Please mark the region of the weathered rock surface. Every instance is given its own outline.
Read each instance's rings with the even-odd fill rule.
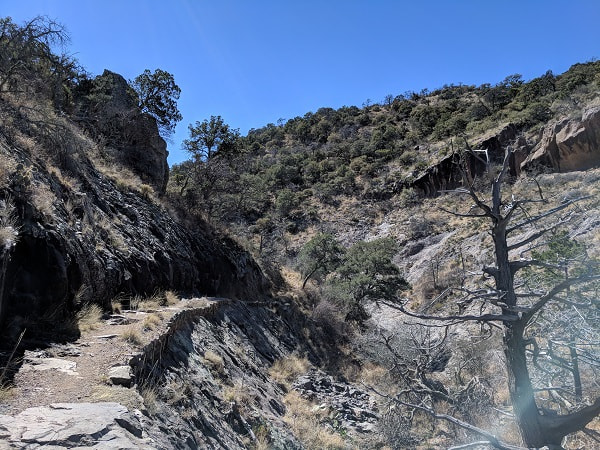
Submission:
[[[214,232],[205,223],[198,221],[190,226],[179,223],[175,214],[134,189],[120,186],[112,179],[102,174],[83,153],[73,156],[72,164],[77,166],[76,182],[69,187],[41,159],[5,142],[4,148],[21,162],[21,168],[11,175],[13,182],[2,194],[13,201],[19,234],[18,242],[10,251],[0,254],[0,265],[6,260],[0,322],[10,316],[10,322],[5,328],[14,340],[23,328],[23,318],[32,321],[74,310],[79,302],[95,302],[108,308],[110,300],[120,293],[132,295],[149,295],[162,288],[212,295],[224,295],[232,297],[258,297],[267,290],[268,283],[257,265],[245,251],[230,239]],[[51,216],[39,209],[32,200],[32,185],[51,200]],[[37,328],[30,326],[26,339],[34,336]]]
[[[133,379],[130,366],[121,365],[123,366],[116,366],[110,369],[108,376],[112,384],[125,386],[126,387],[130,387],[132,383]]]
[[[346,431],[351,430],[361,433],[373,432],[378,420],[377,406],[375,402],[367,392],[353,385],[336,381],[333,377],[317,370],[313,370],[307,374],[298,378],[292,387],[304,397],[319,404],[321,408],[329,408],[331,419]]]
[[[462,185],[463,179],[459,166],[464,163],[467,176],[471,178],[481,175],[490,163],[497,163],[503,161],[505,148],[516,140],[520,129],[515,124],[509,124],[472,144],[473,151],[465,154],[465,160],[461,161],[457,154],[452,154],[443,158],[435,164],[429,167],[422,173],[408,186],[419,190],[426,196],[434,196],[443,190],[450,190]],[[521,151],[510,161],[510,171],[512,175],[518,174],[519,164],[523,157]]]
[[[561,172],[584,170],[600,166],[600,107],[595,107],[584,112],[580,119],[565,119],[550,125],[544,128],[540,142],[534,149],[533,153],[521,164],[524,169],[529,169],[538,166],[544,166],[550,168],[554,171]]]
[[[116,449],[152,449],[157,448],[147,436],[140,421],[141,414],[137,412],[131,413],[121,404],[111,403],[61,403],[28,409],[15,416],[0,415],[0,441],[5,443],[0,448],[24,448],[28,449],[45,448],[79,448]]]
[[[79,374],[76,370],[77,365],[76,362],[60,358],[44,357],[35,357],[27,356],[27,351],[22,368],[23,371],[34,370],[32,371],[55,370],[74,376]]]
[[[284,393],[278,385],[270,381],[268,371],[274,360],[302,347],[300,331],[301,321],[287,317],[294,312],[285,310],[285,305],[272,305],[277,311],[261,306],[250,306],[246,303],[222,300],[207,308],[183,311],[172,318],[168,332],[147,346],[144,352],[131,361],[139,386],[157,386],[157,401],[150,415],[154,425],[148,432],[159,448],[243,449],[249,447],[255,438],[252,430],[264,425],[269,433],[270,448],[297,450],[301,447],[282,419],[286,409],[280,400]]]

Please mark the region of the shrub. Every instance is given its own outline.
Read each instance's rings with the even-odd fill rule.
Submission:
[[[279,192],[276,200],[275,205],[276,210],[280,217],[287,217],[291,212],[291,211],[297,207],[299,202],[296,194],[292,191],[288,189],[284,189]]]

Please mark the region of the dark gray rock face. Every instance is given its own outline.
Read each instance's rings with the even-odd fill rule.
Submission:
[[[5,147],[20,164],[15,173],[11,174],[12,183],[0,191],[0,200],[8,198],[13,205],[18,237],[17,244],[0,255],[4,288],[0,320],[13,338],[19,335],[23,321],[29,322],[28,338],[41,329],[33,324],[42,317],[53,331],[64,325],[61,318],[84,302],[94,302],[109,308],[111,299],[118,294],[133,295],[149,295],[162,288],[209,295],[221,295],[236,298],[258,298],[268,290],[268,283],[258,266],[246,252],[232,240],[215,232],[201,220],[184,224],[162,205],[134,188],[123,186],[100,172],[84,152],[71,156],[72,176],[71,186],[48,167],[42,159],[7,143]],[[51,199],[44,212],[36,202],[35,196],[41,194]],[[18,171],[27,172],[27,184],[23,180]]]
[[[463,161],[457,154],[448,155],[432,166],[428,168],[414,180],[410,186],[417,189],[428,197],[437,195],[440,191],[453,189],[463,184],[463,178],[459,166],[464,164],[467,177],[472,178],[479,176],[484,173],[487,168],[488,164],[503,162],[505,148],[517,140],[519,129],[513,124],[509,124],[492,135],[474,143],[472,152],[465,152]],[[517,175],[520,169],[519,164],[524,158],[522,149],[510,160],[510,175]]]
[[[324,408],[332,409],[332,419],[347,431],[351,430],[360,433],[367,433],[375,431],[379,416],[375,402],[367,392],[353,385],[337,381],[331,376],[319,371],[314,370],[298,378],[293,386],[303,397],[318,403]]]
[[[194,449],[240,449],[252,447],[255,439],[253,431],[261,427],[268,430],[269,448],[294,450],[302,448],[282,419],[286,409],[281,400],[285,391],[269,379],[268,370],[275,360],[302,346],[299,332],[285,317],[288,313],[275,304],[269,308],[236,301],[220,300],[209,309],[187,310],[172,319],[168,333],[147,346],[143,354],[136,357],[131,362],[139,386],[151,386],[156,390],[158,399],[150,418],[154,425],[148,432],[159,448]]]

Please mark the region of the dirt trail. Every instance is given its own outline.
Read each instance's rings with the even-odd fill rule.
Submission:
[[[24,356],[23,364],[14,378],[14,386],[5,402],[0,403],[0,414],[14,415],[30,407],[66,402],[101,402],[110,401],[119,402],[130,409],[142,407],[142,400],[136,390],[111,383],[109,376],[110,368],[117,366],[127,366],[133,356],[140,353],[142,347],[165,332],[170,319],[177,313],[185,309],[210,307],[216,301],[205,299],[183,300],[173,306],[133,311],[126,311],[113,315],[108,320],[100,320],[93,329],[83,332],[80,338],[69,344],[57,344],[43,350],[27,351]],[[124,338],[127,334],[141,339],[141,344],[137,345]]]

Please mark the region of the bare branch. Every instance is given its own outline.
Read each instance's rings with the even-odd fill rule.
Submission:
[[[580,201],[590,198],[590,196],[586,196],[577,199],[571,200],[564,203],[543,213],[528,219],[515,225],[511,227],[507,228],[506,233],[508,234],[512,232],[529,224],[534,223],[542,219],[557,213],[558,212],[567,208],[573,204]]]
[[[521,241],[514,244],[508,246],[508,250],[510,251],[528,244],[538,239],[545,234],[568,222],[570,219],[570,217],[567,218],[559,221],[551,226],[538,231],[527,238]],[[507,233],[508,235],[508,230]]]
[[[510,262],[511,271],[513,275],[520,270],[524,268],[534,266],[541,267],[554,270],[563,270],[565,267],[561,266],[550,264],[537,260],[520,260],[518,261],[514,261]]]
[[[484,441],[478,441],[466,444],[457,445],[457,446],[448,447],[448,450],[453,450],[466,449],[475,447],[479,447],[483,445],[489,445],[492,443],[488,440]]]
[[[407,310],[401,305],[383,301],[380,302],[383,304],[397,310],[412,317],[425,320],[445,321],[460,322],[472,321],[481,322],[498,321],[507,322],[518,321],[519,317],[514,315],[492,314],[470,315],[460,315],[438,316],[414,313]]]
[[[591,281],[600,280],[600,275],[589,275],[565,280],[552,288],[548,293],[544,295],[523,315],[523,319],[527,322],[531,319],[533,315],[537,312],[549,302],[555,298],[557,294],[576,284],[586,283]]]
[[[454,212],[442,207],[438,208],[444,212],[453,215],[457,217],[472,218],[481,218],[489,216],[486,214],[460,213]]]
[[[462,428],[480,435],[487,439],[489,443],[496,448],[502,450],[525,450],[521,447],[516,446],[503,442],[491,433],[447,414],[440,414],[428,407],[405,402],[399,399],[393,399],[397,403],[410,408],[414,408],[427,413],[436,419],[441,419],[449,422]]]

